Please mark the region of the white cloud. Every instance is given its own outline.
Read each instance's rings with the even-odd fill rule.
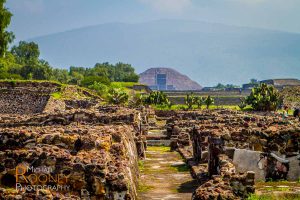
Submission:
[[[191,5],[192,1],[193,0],[137,0],[139,1],[154,8],[154,9],[162,12],[179,13],[183,12],[183,11]]]

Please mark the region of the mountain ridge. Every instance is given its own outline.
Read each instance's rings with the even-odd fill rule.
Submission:
[[[132,64],[139,73],[149,68],[158,66],[169,67],[182,71],[192,79],[203,85],[213,85],[219,82],[226,83],[242,84],[252,78],[261,79],[266,79],[286,77],[295,78],[300,78],[300,34],[281,31],[234,26],[215,23],[181,20],[158,20],[150,22],[133,24],[119,23],[113,23],[91,26],[49,35],[29,39],[38,43],[41,49],[42,57],[56,67],[66,68],[72,65],[77,66],[91,67],[98,62],[124,62]]]

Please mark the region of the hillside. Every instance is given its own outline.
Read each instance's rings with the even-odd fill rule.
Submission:
[[[173,85],[176,89],[177,90],[200,90],[203,88],[196,82],[191,80],[188,76],[184,75],[173,69],[169,68],[150,68],[144,72],[139,75],[140,77],[140,83],[148,85],[148,86],[155,85],[155,77],[156,73],[165,74],[167,75],[167,85]]]
[[[159,20],[146,23],[131,24],[115,23],[97,25],[31,39],[39,44],[43,58],[49,61],[53,66],[66,68],[71,65],[77,66],[92,67],[97,62],[110,62],[114,63],[120,61],[132,64],[139,73],[151,67],[171,67],[184,73],[192,79],[205,86],[214,85],[219,82],[226,83],[241,84],[253,77],[260,80],[285,77],[298,78],[300,77],[300,34],[234,26],[194,21],[170,20]]]

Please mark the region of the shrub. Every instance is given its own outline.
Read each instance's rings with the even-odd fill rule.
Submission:
[[[108,91],[108,86],[102,83],[98,82],[95,82],[91,85],[87,87],[90,89],[96,91],[98,95],[102,96],[102,97],[106,95]]]
[[[195,104],[197,104],[198,109],[202,109],[201,108],[204,103],[204,99],[202,97],[198,96],[199,97],[195,97]]]
[[[272,86],[267,86],[269,85],[263,83],[257,87],[253,88],[250,95],[246,98],[246,103],[251,106],[254,110],[259,111],[273,111],[277,110],[277,109],[280,104],[280,99],[279,92]]]
[[[145,97],[144,102],[145,104],[149,105],[153,104],[156,105],[161,105],[168,104],[169,102],[169,101],[166,94],[161,91],[154,91],[156,92],[152,92],[147,96]]]
[[[185,103],[187,106],[187,107],[189,110],[192,109],[192,108],[194,104],[196,99],[195,98],[194,94],[192,92],[191,94],[187,94],[185,98]]]
[[[106,85],[110,85],[110,81],[108,77],[102,76],[86,76],[88,77],[84,77],[84,78],[81,82],[81,86],[87,87],[94,84],[96,82],[101,83]]]
[[[245,101],[245,99],[241,99],[241,103],[238,105],[241,110],[243,110],[247,105]]]
[[[119,105],[124,104],[128,102],[128,99],[129,97],[127,93],[121,90],[117,89],[110,89],[110,90],[107,97],[108,98],[108,102],[112,104]]]
[[[208,110],[210,106],[214,104],[214,100],[210,95],[205,99],[204,103],[205,102],[207,108]]]

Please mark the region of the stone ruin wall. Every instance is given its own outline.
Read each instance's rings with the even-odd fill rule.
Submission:
[[[12,121],[8,123],[1,123],[0,134],[0,159],[2,162],[0,165],[0,198],[8,199],[16,197],[29,198],[52,198],[57,196],[61,199],[69,198],[76,199],[82,199],[86,198],[122,200],[125,199],[136,199],[137,194],[138,174],[138,159],[144,159],[145,144],[145,140],[144,136],[146,129],[141,130],[141,124],[146,125],[147,123],[138,116],[139,111],[117,108],[99,108],[99,113],[94,115],[83,111],[66,114],[64,120],[60,117],[54,115],[50,116],[45,114],[27,119],[26,123],[19,121],[18,122]],[[68,180],[64,185],[70,185],[70,191],[66,192],[51,192],[47,190],[43,191],[43,194],[36,194],[36,192],[12,192],[5,188],[14,187],[16,178],[15,173],[17,166],[49,167],[53,169],[54,174],[67,174]],[[119,111],[127,114],[119,115]],[[51,119],[46,122],[43,119]]]
[[[222,198],[236,197],[237,199],[241,198],[245,198],[248,194],[253,192],[254,179],[258,181],[271,179],[272,180],[279,180],[284,179],[294,181],[300,177],[300,129],[299,122],[292,118],[288,121],[282,120],[281,116],[267,115],[264,113],[242,113],[235,111],[219,110],[217,111],[185,112],[172,112],[173,116],[167,122],[167,134],[171,140],[171,148],[180,150],[179,151],[187,161],[191,167],[193,176],[201,183],[207,183],[200,186],[194,193],[193,199],[209,199],[210,194],[217,198],[220,193]],[[168,116],[168,112],[163,113]]]
[[[46,112],[44,113],[48,113],[61,112],[65,110],[78,109],[89,109],[96,105],[100,99],[100,98],[92,94],[77,87],[73,86],[68,86],[66,90],[64,87],[64,92],[67,92],[71,96],[76,93],[80,92],[88,98],[84,99],[56,99],[51,96],[52,93],[58,92],[62,90],[61,85],[55,83],[47,82],[15,82],[0,82],[0,114],[18,114],[31,115]]]
[[[0,112],[6,114],[34,114],[43,112],[44,109],[47,103],[49,98],[49,94],[42,94],[44,95],[39,94],[38,95],[36,91],[26,91],[26,92],[22,89],[16,90],[18,89],[11,90],[1,89],[0,92]]]
[[[15,82],[0,82],[0,113],[5,114],[35,114],[43,112],[47,104],[50,97],[50,94],[59,90],[58,84],[52,83],[40,82],[42,83],[36,82]]]
[[[0,112],[0,199],[74,199],[108,199],[119,200],[137,198],[138,170],[138,159],[144,159],[146,144],[145,136],[148,124],[145,110],[135,110],[122,107],[96,106],[93,101],[89,102],[78,101],[68,102],[70,108],[66,109],[66,104],[51,99],[47,102],[35,101],[39,110],[32,116],[34,108],[28,108],[28,113],[20,113]],[[16,168],[21,166],[39,168],[47,167],[53,170],[50,175],[62,174],[69,178],[62,184],[70,187],[68,191],[53,191],[45,189],[25,192],[14,190],[16,182]],[[20,94],[12,93],[11,98],[23,94],[28,100],[35,92],[40,93],[41,89],[29,88]],[[3,98],[4,108],[11,112],[9,99]],[[29,101],[23,101],[18,109],[22,110],[24,105],[28,105]],[[28,184],[22,176],[19,182],[24,186]],[[14,85],[13,89],[9,88],[10,92],[17,90],[19,85]],[[50,185],[59,185],[54,180]],[[26,176],[36,173],[28,171]],[[56,91],[51,88],[51,92]],[[50,89],[46,87],[42,89]]]

